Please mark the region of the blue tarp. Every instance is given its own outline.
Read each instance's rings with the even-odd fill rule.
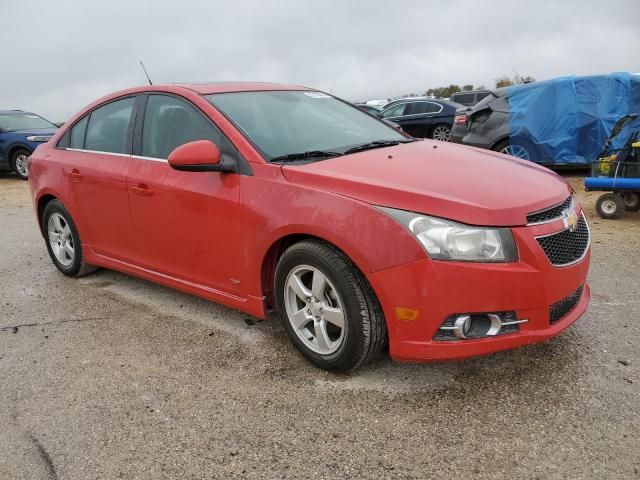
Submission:
[[[573,76],[509,87],[508,98],[510,113],[510,144],[523,146],[529,151],[531,159],[539,163],[550,164],[580,164],[594,161],[608,137],[617,119],[628,113],[640,113],[640,76],[627,73],[615,73],[608,75],[586,76]],[[614,148],[619,148],[626,142],[631,132],[640,130],[640,118],[623,130],[614,143]]]

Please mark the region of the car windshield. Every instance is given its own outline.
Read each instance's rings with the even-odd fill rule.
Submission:
[[[321,152],[327,152],[326,157],[344,153],[354,147],[369,145],[373,148],[387,145],[393,142],[407,142],[408,138],[392,127],[353,106],[326,94],[314,91],[260,91],[213,94],[204,96],[240,129],[244,134],[260,151],[266,159],[277,161],[286,156],[294,156],[306,153],[305,160],[323,158]]]
[[[43,129],[58,128],[48,121],[34,114],[28,113],[11,113],[9,114],[0,114],[0,129],[3,131],[23,130],[38,129]]]

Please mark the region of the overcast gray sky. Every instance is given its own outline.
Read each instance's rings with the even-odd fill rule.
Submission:
[[[453,83],[493,86],[495,78],[514,71],[540,79],[573,74],[592,74],[619,71],[640,72],[640,0],[510,1],[406,1],[374,0],[369,1],[185,0],[122,1],[118,0],[0,0],[0,108],[24,108],[41,114],[54,121],[62,121],[94,99],[112,91],[146,82],[137,60],[143,59],[154,83],[214,80],[258,80],[301,84],[328,91],[350,100],[391,97]]]

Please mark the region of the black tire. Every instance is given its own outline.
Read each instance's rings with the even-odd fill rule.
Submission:
[[[430,133],[429,137],[432,139],[448,142],[450,142],[451,134],[451,126],[446,124],[438,124],[433,127]],[[435,138],[437,133],[439,138]]]
[[[327,370],[344,372],[355,369],[379,357],[386,346],[387,336],[386,324],[382,310],[374,292],[365,278],[349,258],[336,248],[323,242],[314,240],[306,240],[295,244],[288,248],[280,258],[276,268],[275,278],[276,306],[287,333],[294,346],[309,360],[317,366]],[[331,354],[323,355],[313,351],[299,338],[289,320],[285,304],[285,284],[290,272],[302,265],[307,265],[319,270],[335,287],[343,304],[346,319],[344,337],[337,351]]]
[[[41,220],[41,226],[45,241],[46,246],[51,259],[58,270],[65,275],[71,277],[79,277],[94,272],[98,268],[85,262],[80,239],[77,228],[71,216],[62,203],[57,200],[52,200],[45,207]],[[64,220],[69,227],[74,250],[74,257],[72,263],[67,266],[63,265],[54,254],[48,233],[48,227],[49,219],[55,213],[59,214]]]
[[[624,202],[621,196],[615,193],[605,193],[597,199],[595,207],[599,216],[604,219],[615,219],[619,217],[624,208]]]
[[[11,168],[16,174],[20,179],[27,180],[28,178],[28,173],[26,170],[26,160],[31,154],[31,152],[25,149],[18,149],[14,151],[11,157]]]
[[[635,212],[640,210],[640,193],[636,192],[627,192],[622,195],[623,204],[625,209],[627,211]]]

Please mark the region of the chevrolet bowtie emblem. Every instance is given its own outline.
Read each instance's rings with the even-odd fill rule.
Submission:
[[[563,211],[563,220],[565,227],[572,233],[576,231],[578,224],[578,216],[574,208],[572,209]]]

